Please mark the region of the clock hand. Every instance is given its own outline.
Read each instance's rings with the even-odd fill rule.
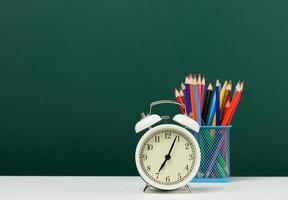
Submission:
[[[161,166],[160,167],[158,172],[160,172],[165,165],[168,159],[169,161],[171,157],[170,154],[175,144],[177,136],[176,136],[171,146],[167,155],[165,155],[165,159]]]
[[[170,154],[175,144],[177,136],[176,136],[170,148],[168,155],[170,156]]]
[[[165,155],[165,160],[160,167],[158,171],[158,174],[160,172],[166,163],[167,161],[166,157]]]

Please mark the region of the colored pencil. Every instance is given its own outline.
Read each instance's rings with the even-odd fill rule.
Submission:
[[[235,94],[236,90],[240,83],[240,81],[238,81],[234,89],[232,97],[232,99]]]
[[[199,124],[200,126],[202,123],[200,111],[199,100],[198,94],[199,96],[196,77],[195,75],[193,78],[192,76],[192,83],[194,95],[195,108],[196,114],[196,120]]]
[[[215,108],[216,94],[214,90],[213,94],[213,98],[212,96],[211,102],[209,108],[207,119],[206,124],[207,126],[212,125],[212,123],[214,116],[215,112]]]
[[[187,107],[186,102],[186,101],[183,90],[180,90],[180,92],[179,90],[180,96],[182,100],[182,101],[185,105],[185,107]]]
[[[231,121],[234,113],[238,105],[241,95],[241,86],[242,85],[238,84],[236,90],[236,91],[233,97],[230,105],[227,111],[224,116],[221,124],[224,126],[229,124]]]
[[[184,97],[185,99],[186,97],[186,88],[184,83],[182,81],[181,84],[181,90],[183,91]]]
[[[228,123],[229,124],[231,124],[231,122],[234,116],[236,110],[238,106],[239,102],[241,98],[242,93],[244,84],[244,82],[243,80],[240,84],[240,92],[239,97],[232,110],[232,112],[229,118]]]
[[[230,102],[231,103],[229,99],[228,98],[228,102],[227,100],[225,107],[224,105],[223,114],[224,116],[227,112],[230,106]]]
[[[227,140],[225,140],[223,145],[222,147],[222,155],[227,156]],[[228,99],[224,108],[223,114],[224,116],[226,112],[227,113],[228,108],[229,110],[230,104],[230,99]],[[229,159],[226,158],[225,162],[226,164],[226,169],[227,167],[226,171],[228,171],[228,168],[227,168],[229,165]],[[227,133],[226,130],[224,133],[228,134]],[[219,155],[220,157],[221,155],[221,154]]]
[[[202,101],[202,83],[201,76],[199,73],[197,81],[198,99],[199,105],[200,114],[201,113]]]
[[[220,113],[221,111],[221,120],[222,120],[224,115],[224,111],[226,104],[228,101],[229,99],[229,106],[230,104],[230,95],[232,87],[232,84],[230,80],[225,90],[225,92],[222,103],[221,109]]]
[[[216,126],[216,101],[215,103],[215,111],[212,122],[212,126]],[[216,86],[215,88],[215,93],[216,91]],[[220,87],[221,89],[221,84]]]
[[[182,81],[181,84],[180,95],[182,99],[182,100],[185,105],[187,114],[188,115],[187,108],[186,97],[186,93],[185,95],[186,92],[185,91],[186,87],[185,89],[185,85]]]
[[[202,111],[202,116],[203,124],[206,125],[207,119],[208,110],[210,101],[211,101],[211,97],[213,92],[213,87],[211,83],[209,83],[208,87],[205,93],[205,95]]]
[[[191,116],[191,109],[190,94],[190,88],[189,79],[187,76],[185,79],[185,93],[186,105],[187,115],[190,116]]]
[[[181,104],[184,104],[180,95],[180,92],[175,88],[174,90],[176,101]],[[183,106],[181,105],[180,104],[179,108],[182,114],[185,114],[185,110]]]
[[[225,81],[221,89],[220,94],[220,111],[221,111],[223,104],[223,102],[226,90],[228,83],[228,81]]]
[[[202,85],[202,95],[201,100],[202,98],[201,103],[202,101],[201,106],[201,112],[202,114],[203,107],[204,101],[203,103],[204,99],[205,90],[205,86],[206,82],[205,84],[205,78],[203,74],[201,83]]]
[[[220,86],[221,88],[220,83],[218,79],[216,82],[215,93],[216,91],[216,112],[215,110],[216,114],[216,125],[219,126],[221,122],[220,119],[221,121],[220,116]]]
[[[188,79],[189,83],[190,96],[191,110],[192,114],[192,118],[197,121],[196,112],[195,99],[195,95],[194,88],[192,84],[193,81],[192,74],[190,74]]]
[[[215,108],[215,112],[213,117],[212,126],[216,126],[216,106]],[[215,105],[216,105],[216,104],[215,103]]]
[[[231,109],[228,109],[226,115],[230,116],[228,117],[228,121],[226,123],[224,120],[226,118],[223,118],[224,124],[225,122],[227,126],[228,125],[231,123],[231,122],[237,107],[238,107],[238,106],[241,96],[241,90],[240,93],[237,92],[237,90],[234,96],[235,96],[235,100],[233,103],[233,98],[230,105]],[[237,96],[237,93],[240,95]]]

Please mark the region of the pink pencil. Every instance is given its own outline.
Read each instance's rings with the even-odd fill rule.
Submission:
[[[197,81],[198,96],[199,108],[200,112],[201,112],[202,104],[202,85],[201,76],[199,73]]]
[[[204,100],[205,88],[206,90],[205,86],[206,82],[205,84],[205,78],[203,74],[201,83],[202,87],[202,91],[201,102],[201,114],[202,112],[203,107],[204,101],[203,103]]]

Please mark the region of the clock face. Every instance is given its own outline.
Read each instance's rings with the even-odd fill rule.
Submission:
[[[144,180],[151,185],[157,188],[167,190],[178,188],[188,183],[194,177],[198,170],[200,162],[200,153],[198,144],[192,134],[185,129],[179,126],[170,124],[166,124],[155,127],[149,130],[141,139],[138,144],[136,151],[136,162],[138,171]]]

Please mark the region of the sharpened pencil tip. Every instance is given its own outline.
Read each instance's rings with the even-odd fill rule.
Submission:
[[[210,82],[207,89],[209,90],[213,90],[213,87],[211,82]]]
[[[232,89],[232,85],[233,84],[229,83],[226,88],[226,90],[231,90]]]
[[[240,84],[240,90],[243,91],[243,89],[245,81],[243,80]]]
[[[183,82],[181,82],[181,89],[184,90],[185,90],[185,86]]]
[[[201,85],[202,83],[201,79],[201,75],[199,74],[197,82],[198,85]]]
[[[205,78],[203,74],[202,79],[202,85],[205,85]]]
[[[176,97],[180,96],[180,94],[177,88],[174,89],[175,95]]]

